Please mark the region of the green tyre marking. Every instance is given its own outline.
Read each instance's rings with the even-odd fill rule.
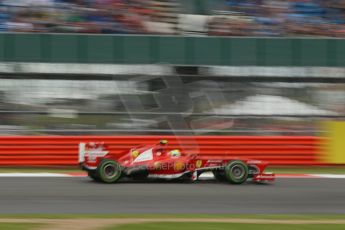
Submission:
[[[239,160],[235,160],[230,162],[226,165],[225,170],[226,177],[229,182],[233,184],[241,184],[245,182],[248,178],[248,167],[244,162]]]
[[[121,167],[116,161],[110,160],[103,160],[99,166],[98,166],[97,170],[99,178],[102,182],[109,183],[114,183],[120,179],[122,172]]]

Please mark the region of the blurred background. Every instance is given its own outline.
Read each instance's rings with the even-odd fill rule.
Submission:
[[[30,225],[35,223],[56,224],[52,229],[77,229],[103,227],[112,219],[117,226],[104,229],[180,229],[277,229],[277,224],[282,224],[281,229],[344,229],[345,183],[345,131],[345,0],[0,0],[0,214],[20,214],[16,220],[0,218],[0,229],[50,229],[45,225]],[[224,184],[211,181],[212,175],[198,181],[195,186],[173,181],[169,183],[122,183],[112,186],[93,183],[80,170],[80,157],[86,153],[101,156],[109,151],[111,157],[116,159],[132,151],[134,146],[160,143],[162,139],[169,140],[171,150],[177,148],[184,154],[196,154],[212,166],[219,163],[218,159],[252,159],[267,162],[270,170],[277,175],[277,183],[262,185],[249,184],[231,188]],[[95,170],[97,175],[108,166],[103,163]],[[127,221],[141,225],[126,225],[127,214],[136,214]],[[202,223],[176,223],[189,218]],[[215,221],[231,218],[227,224],[216,225]],[[206,223],[208,214],[215,213],[212,223]],[[168,214],[179,214],[170,223]],[[144,218],[148,218],[160,223],[145,223]],[[175,166],[184,162],[176,159]],[[10,221],[19,226],[11,228]],[[112,218],[111,212],[120,214]],[[300,216],[304,213],[318,215]],[[100,218],[107,213],[107,220]],[[289,217],[282,214],[294,214]]]
[[[326,120],[343,120],[345,115],[345,96],[344,41],[340,38],[345,35],[345,1],[292,0],[70,0],[0,0],[0,91],[0,135],[79,135],[83,134],[106,135],[154,134],[205,135],[321,135],[324,131],[319,123]]]
[[[114,77],[92,75],[62,74],[51,79],[49,75],[44,78],[38,78],[40,74],[14,74],[2,76],[0,88],[0,99],[1,113],[0,127],[2,135],[13,134],[96,134],[112,135],[117,134],[178,134],[259,135],[319,135],[322,131],[319,122],[325,120],[337,120],[343,118],[345,114],[345,83],[303,82],[299,78],[298,82],[290,82],[291,79],[276,80],[259,77],[247,79],[249,77],[218,76],[211,73],[193,76],[174,73],[167,75],[144,75],[139,72],[135,74],[121,74]],[[208,72],[212,72],[212,67],[208,67]],[[168,73],[169,67],[164,67]]]
[[[19,32],[66,33],[90,33],[123,34],[191,34],[226,36],[315,36],[342,37],[345,35],[344,18],[345,0],[330,0],[326,1],[318,0],[7,0],[1,0],[0,5],[0,31]]]

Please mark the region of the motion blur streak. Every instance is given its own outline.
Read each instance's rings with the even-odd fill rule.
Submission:
[[[19,213],[98,213],[102,214],[109,213],[132,213],[136,214],[161,213],[207,213],[262,214],[321,214],[345,214],[345,201],[344,196],[345,184],[342,179],[279,179],[272,185],[260,185],[248,183],[239,186],[210,181],[202,181],[194,183],[153,183],[125,182],[110,185],[93,182],[89,179],[79,178],[0,178],[1,187],[0,194],[0,213],[14,214]]]

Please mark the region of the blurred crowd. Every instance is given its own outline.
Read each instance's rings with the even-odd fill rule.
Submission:
[[[123,33],[127,34],[136,33],[150,33],[150,22],[160,21],[161,13],[166,11],[169,5],[166,1],[120,0],[0,0],[0,31],[20,32],[63,33]]]
[[[187,12],[182,5],[191,0],[59,0],[0,0],[0,31],[7,32],[71,33],[73,33],[148,34],[182,34],[191,32],[211,35],[224,36],[320,36],[345,37],[345,0],[215,0],[205,15],[195,12]],[[180,20],[185,14],[199,16],[194,19],[189,17],[190,21]],[[192,30],[188,31],[183,30],[182,23],[191,23]]]
[[[225,11],[226,16],[220,17],[215,17],[210,21],[209,28],[209,34],[215,35],[232,36],[230,35],[247,36],[301,36],[305,35],[316,36],[328,36],[341,37],[345,35],[345,0],[228,0],[226,4]]]

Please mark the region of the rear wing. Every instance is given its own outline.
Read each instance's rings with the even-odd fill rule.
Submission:
[[[79,144],[79,150],[78,163],[81,164],[85,162],[85,157],[86,143],[82,143],[84,142],[80,143]]]
[[[81,142],[80,144],[79,142],[79,147],[78,160],[79,164],[88,163],[93,163],[97,161],[97,159],[103,157],[109,153],[108,149],[107,151],[106,148],[106,147],[103,142],[90,142],[84,143],[86,142]]]

